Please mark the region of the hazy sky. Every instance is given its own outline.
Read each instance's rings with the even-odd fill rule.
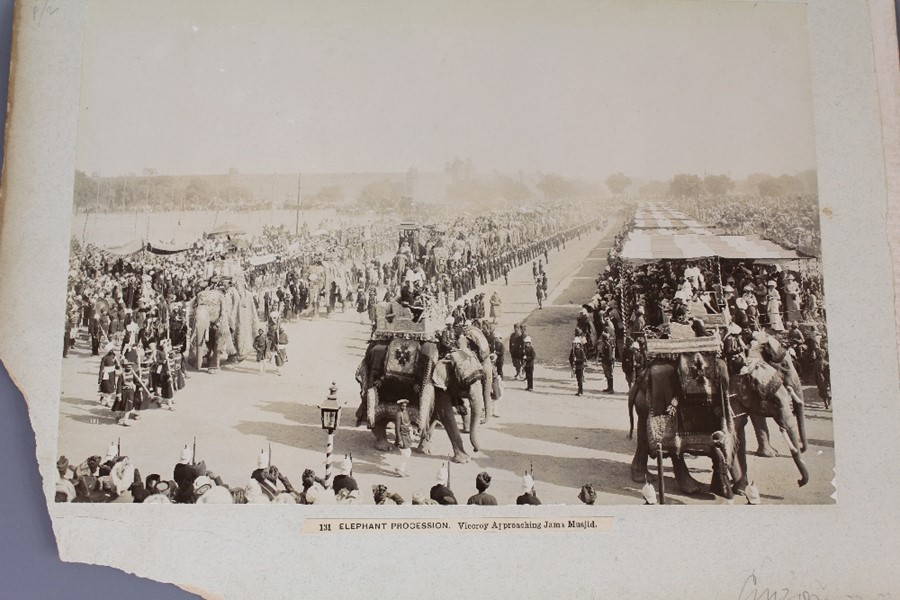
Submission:
[[[815,157],[805,9],[801,5],[730,2],[487,1],[430,3],[368,2],[154,1],[88,0],[77,168],[110,176],[150,168],[170,174],[213,173],[235,167],[244,172],[313,172],[439,170],[454,156],[470,157],[481,172],[543,171],[599,179],[616,170],[640,177],[668,177],[677,172],[729,172],[736,178],[757,171],[780,173],[815,168]]]

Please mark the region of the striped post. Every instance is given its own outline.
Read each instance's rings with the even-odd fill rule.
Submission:
[[[326,448],[325,477],[325,485],[326,489],[331,489],[333,473],[332,472],[332,464],[331,457],[333,450],[333,445],[334,435],[333,430],[329,430],[327,435]]]

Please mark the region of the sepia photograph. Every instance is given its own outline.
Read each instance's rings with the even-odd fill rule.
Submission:
[[[490,6],[457,14],[451,8],[391,12],[367,6],[283,4],[269,13],[249,3],[91,1],[86,4],[73,197],[59,204],[72,214],[59,410],[56,503],[460,505],[802,505],[835,503],[835,453],[831,383],[807,14],[803,4],[694,2],[569,2],[515,13]]]

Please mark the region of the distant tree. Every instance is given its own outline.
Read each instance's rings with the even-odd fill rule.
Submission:
[[[543,176],[539,183],[538,182],[537,187],[543,194],[545,199],[550,200],[557,200],[570,198],[575,195],[575,187],[573,182],[557,174],[548,174]]]
[[[212,201],[213,195],[212,185],[206,179],[194,177],[189,182],[185,190],[185,203],[192,208],[206,206]]]
[[[669,188],[669,184],[663,181],[656,180],[652,180],[638,187],[638,193],[643,196],[648,197],[665,196],[668,192]]]
[[[319,207],[333,207],[344,202],[345,196],[343,188],[339,186],[327,186],[318,190],[315,194],[305,195],[303,200],[305,205]]]
[[[782,174],[777,179],[778,183],[782,190],[783,194],[801,194],[804,190],[804,186],[802,182],[798,177],[792,175]]]
[[[445,171],[450,175],[453,182],[456,183],[465,179],[466,171],[466,163],[458,157],[454,157],[453,161],[450,162],[445,165]]]
[[[671,181],[669,185],[669,195],[678,198],[698,198],[702,190],[702,182],[699,176],[687,174],[677,174]]]
[[[505,176],[498,176],[496,179],[496,184],[500,196],[508,202],[515,204],[520,204],[534,197],[533,193],[529,186],[518,180]]]
[[[709,194],[713,196],[723,196],[729,193],[734,189],[735,185],[731,178],[727,175],[707,175],[703,181],[703,189]]]
[[[766,197],[777,197],[794,194],[799,194],[804,191],[804,187],[803,183],[798,177],[790,175],[784,174],[777,177],[773,177],[769,176],[758,183],[757,188],[759,195]]]
[[[758,192],[761,196],[771,198],[783,196],[785,192],[779,180],[771,176],[759,182],[757,186]]]
[[[617,195],[624,193],[626,189],[632,185],[632,180],[621,172],[612,174],[606,178],[605,183],[610,192]]]
[[[95,205],[97,194],[97,181],[89,177],[82,171],[76,169],[74,183],[73,206],[75,210],[84,210]]]
[[[389,210],[397,207],[403,195],[403,185],[385,178],[370,183],[363,187],[360,191],[357,201],[361,207],[373,210]]]

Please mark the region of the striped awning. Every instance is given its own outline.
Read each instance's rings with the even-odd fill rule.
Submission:
[[[636,230],[630,233],[622,249],[621,255],[623,259],[633,261],[649,261],[665,259],[688,259],[712,257],[741,260],[767,259],[772,260],[795,260],[809,258],[793,250],[786,249],[775,243],[756,236],[716,235],[697,233],[663,233],[653,230]]]

